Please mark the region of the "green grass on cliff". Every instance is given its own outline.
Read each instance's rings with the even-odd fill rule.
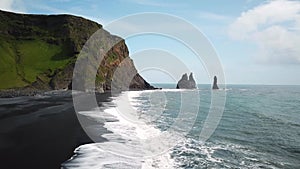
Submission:
[[[80,17],[68,15],[36,15],[18,14],[2,11],[0,9],[0,89],[17,88],[21,88],[25,86],[40,88],[42,89],[55,88],[59,85],[59,88],[66,87],[64,83],[70,74],[69,66],[72,66],[78,57],[82,47],[94,32],[103,27],[100,24]],[[90,83],[96,83],[100,85],[108,81],[112,78],[112,71],[117,65],[119,58],[126,58],[126,50],[123,57],[118,53],[111,52],[107,58],[103,62],[97,75],[96,80]],[[104,49],[115,42],[118,38],[105,31],[101,31],[92,51],[94,55],[99,53],[99,48]],[[94,69],[92,63],[90,71]],[[121,45],[119,50],[124,50]],[[79,55],[84,58],[88,56]],[[52,83],[48,83],[52,80]],[[36,81],[38,83],[32,83]]]
[[[6,42],[2,40],[0,40],[0,78],[1,80],[0,85],[0,89],[10,88],[11,87],[21,87],[26,85],[26,83],[17,75],[16,64],[15,54],[14,50],[11,45],[11,44]]]
[[[42,40],[10,40],[8,41],[3,38],[0,41],[0,77],[1,81],[0,85],[0,89],[12,88],[19,87],[23,87],[35,81],[37,76],[46,72],[50,72],[63,67],[69,62],[71,57],[66,51],[68,51],[66,46],[60,45],[50,44]]]

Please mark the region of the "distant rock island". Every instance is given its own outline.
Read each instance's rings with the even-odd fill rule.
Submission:
[[[82,48],[85,43],[93,33],[102,28],[102,25],[84,18],[70,15],[45,15],[17,14],[0,10],[0,77],[1,81],[0,86],[0,90],[21,90],[25,89],[31,91],[40,90],[45,91],[50,90],[71,89],[72,85],[72,79],[74,66],[77,58]],[[124,40],[119,37],[115,36],[104,30],[102,35],[107,38],[100,41],[99,50],[103,50],[102,46],[113,43],[117,39],[119,42],[107,52],[98,69],[95,82],[96,90],[103,91],[111,90],[111,83],[114,71],[125,58],[129,58],[129,52]],[[153,87],[138,74],[131,59],[127,59],[127,62],[122,64],[121,66],[131,67],[134,71],[130,74],[124,74],[123,78],[130,77],[134,77],[128,87],[135,90],[144,89],[153,89]],[[130,75],[134,72],[134,76]]]
[[[216,90],[220,88],[218,86],[217,83],[217,78],[218,77],[214,76],[213,85],[212,89]]]
[[[193,77],[193,73],[190,73],[190,74],[188,78],[187,73],[183,74],[181,78],[178,82],[176,88],[179,89],[196,89],[196,83]]]

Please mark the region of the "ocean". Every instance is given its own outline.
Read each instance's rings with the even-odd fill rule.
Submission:
[[[141,91],[129,91],[113,97],[112,102],[104,104],[101,109],[81,112],[78,113],[104,123],[104,127],[110,132],[97,133],[108,140],[104,142],[81,145],[75,151],[75,155],[69,160],[62,164],[63,168],[74,169],[123,168],[181,168],[185,169],[198,168],[295,168],[300,168],[300,86],[247,85],[227,85],[226,90],[226,99],[224,111],[212,135],[206,141],[199,138],[203,126],[209,114],[212,93],[217,91],[210,90],[210,85],[199,85],[197,90],[176,90],[172,84],[156,84],[163,90]],[[127,104],[133,108],[123,108]],[[128,99],[128,103],[123,102]],[[183,123],[179,124],[180,119]],[[182,100],[184,96],[186,101]],[[98,131],[94,129],[89,131]]]

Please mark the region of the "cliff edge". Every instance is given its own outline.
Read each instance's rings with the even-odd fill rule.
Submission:
[[[40,15],[22,14],[0,11],[0,77],[1,81],[0,85],[0,89],[17,89],[48,90],[71,89],[73,71],[76,60],[83,46],[93,33],[102,28],[100,24],[80,17],[69,15]],[[129,52],[124,40],[104,30],[105,40],[101,41],[105,45],[109,39],[120,39],[118,43],[107,52],[97,71],[95,84],[97,90],[102,91],[110,90],[113,73],[118,66],[125,58],[129,58]],[[130,84],[129,89],[153,89],[153,87],[148,83],[138,74],[131,59],[124,65],[132,68],[136,74]],[[102,45],[100,44],[100,51]]]

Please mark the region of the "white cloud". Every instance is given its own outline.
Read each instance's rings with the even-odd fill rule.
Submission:
[[[0,3],[0,9],[7,10],[8,11],[12,10],[12,7],[14,0],[1,0]]]
[[[260,49],[258,53],[256,53],[256,57],[260,62],[269,63],[300,63],[300,2],[298,1],[278,0],[270,1],[245,12],[232,23],[229,28],[229,34],[233,39],[238,40],[250,41],[256,43]]]
[[[22,0],[1,0],[0,3],[0,9],[3,10],[7,11],[20,12],[24,12],[25,10],[25,6]]]

